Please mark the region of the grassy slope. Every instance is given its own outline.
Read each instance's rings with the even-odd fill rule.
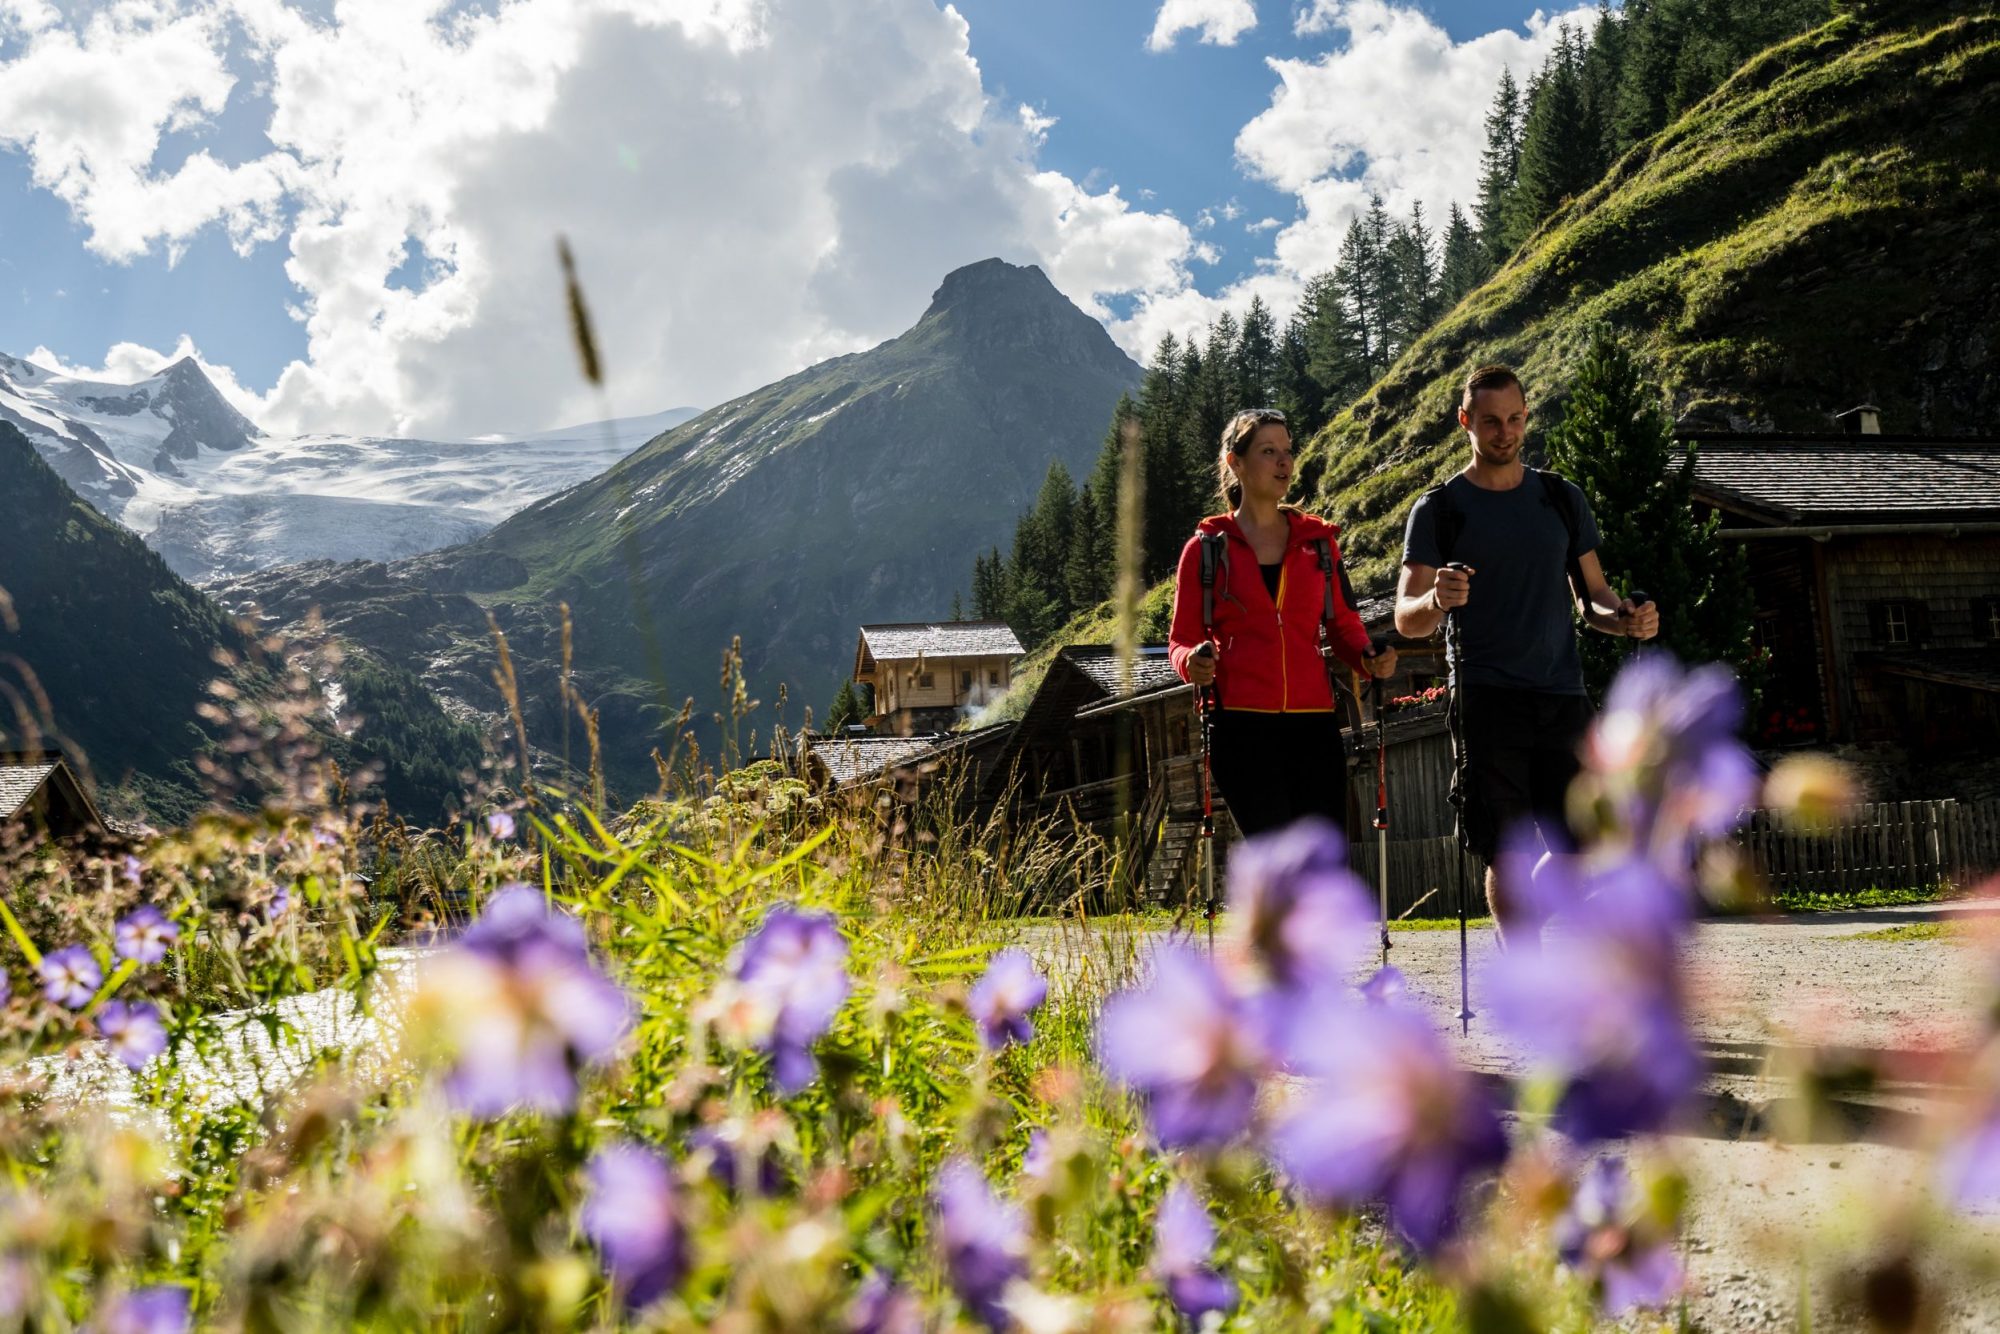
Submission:
[[[2000,142],[1983,128],[2000,122],[2000,16],[1993,5],[1872,4],[1754,57],[1717,92],[1621,160],[1594,189],[1553,216],[1498,273],[1449,312],[1361,398],[1305,446],[1297,492],[1309,508],[1339,519],[1355,583],[1367,591],[1392,584],[1409,502],[1462,464],[1454,414],[1463,375],[1489,360],[1516,364],[1544,418],[1560,407],[1563,384],[1595,323],[1608,322],[1632,336],[1688,424],[1798,430],[1828,429],[1827,414],[1870,399],[1883,408],[1890,430],[1990,431],[2000,419],[2000,379],[1990,358],[2000,350],[2000,246],[1986,221],[2000,212]],[[1022,666],[1029,688],[1061,644],[1109,641],[1110,613],[1104,607],[1076,618]],[[1165,583],[1148,594],[1148,608],[1165,604]]]
[[[1607,322],[1635,337],[1685,421],[1769,429],[1826,429],[1829,414],[1868,397],[1883,407],[1890,429],[1990,430],[2000,401],[1991,366],[2000,253],[1986,223],[2000,204],[2000,150],[1980,127],[2000,123],[2000,23],[1993,6],[1875,5],[1761,54],[1675,124],[1622,159],[1598,186],[1549,220],[1501,271],[1453,310],[1312,443],[1303,472],[1310,503],[1344,521],[1359,582],[1378,586],[1390,579],[1410,498],[1460,465],[1453,411],[1463,374],[1490,359],[1516,364],[1546,417],[1594,322]]]

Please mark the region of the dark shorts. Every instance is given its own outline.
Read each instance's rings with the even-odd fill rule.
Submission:
[[[1466,847],[1490,865],[1506,832],[1532,820],[1547,848],[1562,850],[1573,846],[1565,809],[1568,787],[1581,768],[1579,748],[1595,712],[1587,697],[1471,684],[1450,706],[1454,752],[1463,754],[1464,791],[1459,791],[1455,782],[1452,800],[1461,806]]]
[[[1211,762],[1215,785],[1241,832],[1247,837],[1286,825],[1305,815],[1317,815],[1346,826],[1346,752],[1338,716],[1332,712],[1263,714],[1220,709],[1215,716]]]

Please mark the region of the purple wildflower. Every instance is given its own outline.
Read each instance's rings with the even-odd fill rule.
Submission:
[[[582,1230],[599,1251],[628,1308],[635,1311],[653,1303],[678,1285],[687,1271],[686,1238],[678,1213],[676,1193],[669,1165],[658,1153],[635,1144],[620,1141],[600,1148],[585,1167],[590,1191],[579,1216]]]
[[[1162,1282],[1176,1310],[1196,1322],[1209,1311],[1227,1311],[1236,1304],[1237,1285],[1210,1264],[1216,1231],[1205,1207],[1189,1186],[1176,1182],[1163,1201],[1156,1222],[1156,1238],[1152,1272]]]
[[[924,1326],[921,1305],[911,1292],[891,1280],[885,1271],[876,1270],[860,1285],[846,1313],[846,1328],[849,1334],[923,1334]]]
[[[1010,1322],[1001,1300],[1010,1284],[1026,1275],[1026,1222],[1019,1207],[996,1198],[979,1170],[967,1158],[954,1158],[942,1166],[931,1195],[937,1212],[937,1237],[954,1289],[973,1314],[990,1329],[1000,1330]]]
[[[1360,996],[1369,1003],[1380,1004],[1400,1001],[1406,996],[1408,989],[1407,979],[1401,971],[1393,966],[1383,966],[1360,987]]]
[[[1736,735],[1744,714],[1741,691],[1732,672],[1716,663],[1685,671],[1668,653],[1639,654],[1616,678],[1584,745],[1585,764],[1635,845],[1647,847],[1671,865],[1681,862],[1691,839],[1717,836],[1736,826],[1743,809],[1755,801],[1759,785],[1755,765]]]
[[[424,988],[425,1008],[442,1016],[456,1059],[444,1087],[454,1103],[475,1116],[496,1116],[518,1106],[557,1113],[573,1107],[578,1092],[577,1068],[609,1059],[630,1023],[630,1005],[623,991],[593,965],[580,921],[552,909],[537,890],[515,883],[497,891],[455,948],[426,963]]]
[[[852,985],[846,971],[848,945],[831,915],[781,905],[770,909],[756,933],[744,943],[735,971],[736,981],[753,1008],[763,1015],[754,1045],[771,1053],[778,1088],[787,1095],[806,1088],[818,1074],[811,1047],[831,1026]]]
[[[167,1048],[167,1036],[160,1012],[152,1004],[143,1001],[131,1003],[113,1001],[107,1003],[97,1015],[98,1028],[114,1052],[133,1070],[138,1071]]]
[[[39,970],[47,1000],[78,1010],[89,1003],[103,979],[101,967],[85,946],[71,945],[44,956]]]
[[[144,867],[143,861],[135,855],[127,853],[123,856],[120,865],[120,874],[130,885],[137,886],[141,883]]]
[[[1364,887],[1348,866],[1343,836],[1330,821],[1307,817],[1283,829],[1248,840],[1230,853],[1228,877],[1231,916],[1241,922],[1251,950],[1281,988],[1306,990],[1321,984],[1341,985],[1379,943],[1379,921]]]
[[[1155,1135],[1166,1147],[1215,1146],[1226,1142],[1248,1128],[1260,1078],[1271,1067],[1267,1027],[1249,1002],[1233,994],[1207,958],[1183,948],[1164,947],[1153,956],[1153,977],[1147,987],[1122,993],[1105,1004],[1100,1022],[1099,1061],[1108,1074],[1143,1096]]]
[[[1385,1203],[1390,1224],[1420,1250],[1433,1250],[1455,1231],[1461,1194],[1472,1177],[1503,1162],[1508,1147],[1497,1115],[1482,1087],[1455,1065],[1426,1016],[1409,1006],[1387,1002],[1362,1005],[1337,1002],[1325,994],[1292,1017],[1290,1051],[1295,1068],[1315,1081],[1272,1135],[1272,1151],[1295,1182],[1313,1198],[1348,1208],[1376,1199]]]
[[[1967,1210],[1985,1209],[2000,1201],[2000,1099],[1989,1103],[1982,1118],[1965,1134],[1946,1147],[1938,1161],[1938,1172],[1948,1200],[1957,1207]]]
[[[486,814],[485,822],[488,833],[497,840],[506,841],[513,839],[517,828],[515,818],[511,813],[503,810],[497,810]]]
[[[267,921],[275,921],[285,915],[289,909],[291,896],[289,886],[282,884],[272,885],[270,894],[264,905],[264,914]]]
[[[1023,1175],[1037,1181],[1047,1182],[1054,1168],[1053,1152],[1048,1133],[1039,1128],[1032,1131],[1023,1154],[1021,1169]]]
[[[1540,1067],[1567,1080],[1553,1120],[1557,1130],[1585,1142],[1660,1129],[1699,1085],[1702,1063],[1685,1026],[1676,949],[1685,923],[1686,895],[1647,860],[1629,856],[1580,876],[1562,861],[1546,866],[1536,892],[1551,904],[1565,904],[1559,919],[1567,924],[1536,952],[1514,951],[1499,956],[1485,971],[1486,1007],[1498,1029],[1523,1045]]]
[[[118,957],[140,964],[154,964],[163,960],[179,935],[179,927],[153,905],[141,905],[114,926],[114,950]]]
[[[190,1292],[182,1287],[158,1285],[136,1290],[115,1300],[94,1319],[88,1327],[92,1334],[182,1334],[190,1328]]]
[[[783,1167],[775,1146],[767,1143],[757,1150],[746,1142],[742,1122],[727,1122],[720,1126],[702,1126],[688,1133],[687,1144],[690,1154],[705,1153],[709,1156],[708,1174],[713,1181],[732,1194],[738,1193],[746,1180],[752,1181],[758,1195],[776,1195],[786,1185]]]
[[[1568,1210],[1556,1223],[1555,1238],[1562,1262],[1593,1280],[1605,1314],[1616,1317],[1636,1307],[1662,1307],[1680,1291],[1683,1276],[1681,1266],[1668,1239],[1643,1240],[1635,1230],[1629,1176],[1623,1161],[1608,1157],[1592,1163],[1584,1171]]]
[[[1013,1042],[1026,1043],[1032,1039],[1034,1030],[1029,1015],[1045,1001],[1048,984],[1026,953],[1018,949],[1006,949],[993,956],[986,971],[969,995],[968,1006],[989,1048],[999,1049]]]

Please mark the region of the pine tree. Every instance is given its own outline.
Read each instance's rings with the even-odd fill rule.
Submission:
[[[1598,180],[1596,151],[1587,136],[1580,69],[1582,37],[1565,24],[1557,48],[1551,53],[1532,91],[1523,134],[1518,178],[1508,206],[1506,233],[1509,253],[1565,201],[1582,193]]]
[[[1239,329],[1232,355],[1233,384],[1231,398],[1235,409],[1269,406],[1273,403],[1279,376],[1279,341],[1275,319],[1260,297],[1253,296]]]
[[[1601,177],[1624,151],[1618,146],[1616,129],[1618,105],[1624,78],[1625,30],[1623,15],[1611,9],[1607,0],[1599,0],[1599,9],[1580,68],[1585,137],[1593,152],[1593,177]]]
[[[985,556],[975,556],[973,583],[973,615],[978,620],[1001,620],[1006,613],[1005,563],[997,545]]]
[[[823,735],[839,734],[847,726],[861,723],[867,715],[853,681],[849,679],[842,682],[827,712],[821,731]]]
[[[1358,218],[1353,220],[1343,238],[1333,275],[1354,334],[1355,344],[1366,378],[1371,382],[1386,363],[1380,321],[1380,267],[1373,252],[1368,227]]]
[[[1438,312],[1437,271],[1433,243],[1420,203],[1415,203],[1409,223],[1394,225],[1385,248],[1387,278],[1383,303],[1383,320],[1387,357],[1392,360],[1427,330]]]
[[[1066,604],[1069,616],[1095,606],[1111,594],[1112,573],[1108,566],[1113,545],[1101,521],[1093,492],[1086,485],[1075,502],[1075,526],[1072,533],[1063,573]]]
[[[1482,282],[1489,271],[1478,237],[1459,205],[1455,201],[1450,206],[1448,223],[1443,242],[1439,284],[1441,304],[1444,309],[1453,308],[1468,293]]]
[[[966,621],[964,601],[962,591],[954,590],[951,611],[951,619],[954,623]]]
[[[1608,580],[1622,591],[1644,588],[1662,610],[1660,643],[1688,662],[1722,661],[1742,670],[1749,660],[1752,606],[1745,559],[1739,546],[1718,540],[1719,515],[1698,521],[1692,509],[1692,453],[1685,464],[1677,460],[1672,428],[1657,387],[1647,382],[1631,353],[1609,330],[1595,330],[1560,423],[1546,438],[1550,465],[1581,487],[1601,528],[1600,559]],[[1626,653],[1623,641],[1588,633],[1581,638],[1588,685],[1597,692],[1609,681]]]
[[[1476,211],[1480,241],[1489,269],[1498,267],[1513,249],[1507,242],[1508,202],[1518,180],[1522,124],[1521,93],[1510,71],[1504,66],[1494,100],[1485,120],[1486,146],[1482,154],[1482,165]]]

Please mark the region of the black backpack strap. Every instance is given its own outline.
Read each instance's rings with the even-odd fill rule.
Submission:
[[[1455,546],[1463,530],[1464,516],[1453,503],[1448,482],[1439,484],[1425,491],[1420,499],[1428,504],[1432,517],[1435,541],[1440,557],[1440,568],[1453,562]]]
[[[1589,604],[1589,593],[1578,555],[1574,554],[1580,523],[1571,489],[1560,475],[1550,470],[1532,469],[1543,487],[1545,503],[1554,508],[1562,520],[1567,538],[1565,550],[1565,571],[1576,601],[1586,608]]]

